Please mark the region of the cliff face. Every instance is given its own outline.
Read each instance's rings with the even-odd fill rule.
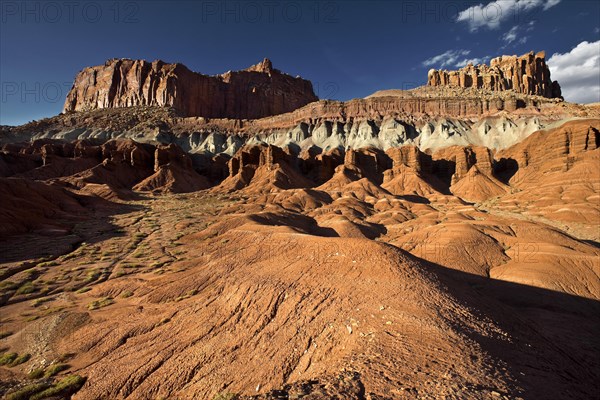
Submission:
[[[531,52],[522,56],[502,56],[492,59],[489,66],[485,65],[474,66],[470,64],[457,71],[451,71],[431,69],[428,73],[428,86],[440,86],[469,88],[470,87],[481,88],[494,91],[513,90],[519,93],[543,96],[549,98],[556,98],[561,97],[560,85],[555,81],[551,81],[549,68],[546,64],[544,52],[535,53]]]
[[[64,111],[80,111],[104,108],[115,108],[137,106],[171,106],[186,116],[199,116],[213,118],[253,119],[292,111],[318,99],[314,92],[310,81],[290,76],[273,68],[271,62],[266,59],[260,63],[242,71],[229,72],[215,76],[208,76],[193,72],[181,64],[168,64],[161,61],[148,62],[143,60],[114,59],[107,61],[104,65],[86,68],[78,74],[65,102]]]

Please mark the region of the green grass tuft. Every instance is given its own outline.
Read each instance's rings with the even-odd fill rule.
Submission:
[[[95,281],[101,276],[101,272],[95,269],[91,270],[86,274],[86,277],[85,282],[91,282]]]
[[[1,355],[0,356],[0,365],[10,365],[18,356],[18,354],[16,353],[6,353]]]
[[[64,364],[61,363],[57,364],[53,364],[48,367],[43,375],[47,378],[54,376],[70,367],[68,364]]]
[[[17,289],[16,294],[16,295],[29,294],[33,293],[37,290],[36,289],[32,282],[26,282]]]
[[[59,397],[59,396],[68,398],[82,387],[86,380],[86,379],[80,376],[76,375],[69,375],[61,380],[53,386],[31,396],[31,400],[39,400],[44,399],[50,397]]]
[[[32,396],[48,388],[49,385],[44,383],[37,383],[35,384],[31,384],[23,387],[14,392],[7,395],[6,400],[28,400],[32,398]]]
[[[29,354],[24,354],[19,356],[8,366],[13,367],[22,364],[28,361],[31,357],[31,355]]]
[[[31,379],[38,379],[43,377],[44,375],[44,369],[42,368],[38,368],[34,369],[28,373],[28,377]]]
[[[114,300],[110,297],[105,297],[105,298],[98,300],[93,301],[88,305],[88,309],[91,310],[95,310],[100,308],[105,307],[114,303]]]
[[[31,358],[30,354],[24,354],[19,356],[18,354],[13,352],[14,353],[7,353],[0,355],[0,365],[4,365],[6,366],[13,367],[22,364],[26,362]]]

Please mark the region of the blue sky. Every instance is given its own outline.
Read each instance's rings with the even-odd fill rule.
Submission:
[[[428,69],[441,67],[453,69],[470,60],[484,61],[501,54],[522,54],[532,50],[545,50],[548,58],[554,57],[555,68],[549,61],[554,79],[558,78],[568,101],[600,101],[600,2],[555,0],[504,0],[476,2],[462,1],[321,1],[155,1],[4,1],[0,2],[0,80],[1,84],[0,123],[13,125],[58,114],[76,73],[86,66],[102,64],[107,58],[160,59],[169,62],[182,62],[194,71],[210,74],[245,68],[267,57],[271,59],[275,67],[292,75],[300,75],[312,81],[319,97],[343,100],[366,96],[380,89],[405,89],[424,84]]]

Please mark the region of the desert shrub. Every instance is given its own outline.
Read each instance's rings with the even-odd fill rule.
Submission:
[[[69,369],[69,365],[67,364],[53,364],[47,368],[45,374],[44,372],[44,377],[48,378],[52,377],[62,371]]]
[[[28,377],[31,379],[38,379],[44,376],[44,369],[42,368],[36,368],[34,369],[28,373]]]
[[[44,262],[37,264],[37,267],[42,267],[40,268],[49,267],[60,265],[55,261],[51,261],[47,262]]]
[[[98,300],[93,301],[88,305],[88,309],[91,310],[99,309],[100,308],[105,307],[114,303],[114,300],[110,297],[105,297],[105,298]]]
[[[17,353],[11,352],[12,353],[7,353],[0,355],[0,365],[7,365],[5,366],[13,367],[22,364],[26,362],[31,358],[30,354],[24,354],[19,356]]]
[[[10,365],[18,356],[18,354],[16,353],[6,353],[1,355],[0,356],[0,365]]]
[[[99,270],[93,269],[88,272],[86,276],[85,282],[92,282],[96,280],[100,277],[101,274]]]
[[[14,282],[10,281],[2,281],[4,282],[0,282],[0,291],[7,291],[16,289],[18,286],[19,285]]]
[[[48,384],[42,383],[37,383],[35,384],[31,384],[23,387],[14,392],[7,395],[6,398],[8,400],[28,400],[32,398],[32,396],[48,388]]]
[[[43,298],[39,298],[32,301],[31,304],[33,307],[37,307],[42,304],[46,302],[53,300],[53,298],[51,297],[45,297]]]
[[[26,294],[30,294],[36,291],[36,289],[32,282],[31,281],[27,281],[29,282],[26,282],[17,289],[16,293],[17,295]]]
[[[165,265],[167,263],[165,262],[156,262],[152,263],[150,267],[153,268],[159,268]]]
[[[11,367],[13,367],[24,363],[28,361],[31,357],[31,355],[29,354],[23,354],[19,356],[13,361],[13,362],[8,365]]]
[[[65,370],[69,368],[69,364],[64,364],[61,363],[57,364],[53,364],[48,367],[43,375],[47,378],[57,375],[60,372]]]
[[[58,382],[54,385],[30,397],[31,400],[40,400],[45,398],[58,396],[67,397],[75,393],[82,387],[85,382],[85,378],[77,375],[69,375]]]

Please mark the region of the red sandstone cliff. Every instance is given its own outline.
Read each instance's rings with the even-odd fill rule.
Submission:
[[[83,69],[77,76],[65,102],[64,111],[81,111],[102,108],[115,108],[145,105],[156,106],[172,106],[185,116],[198,116],[214,118],[252,119],[289,112],[317,100],[310,81],[285,74],[274,68],[268,59],[243,71],[228,72],[221,75],[209,76],[193,72],[180,63],[170,64],[158,60],[151,63],[143,60],[113,59],[102,65]]]
[[[485,65],[474,66],[470,64],[457,71],[451,71],[431,69],[428,73],[428,86],[469,87],[481,88],[494,91],[513,90],[520,93],[543,96],[549,98],[561,97],[560,85],[555,81],[551,81],[549,68],[546,64],[544,52],[535,53],[531,52],[522,56],[502,56],[492,59],[489,66]]]

